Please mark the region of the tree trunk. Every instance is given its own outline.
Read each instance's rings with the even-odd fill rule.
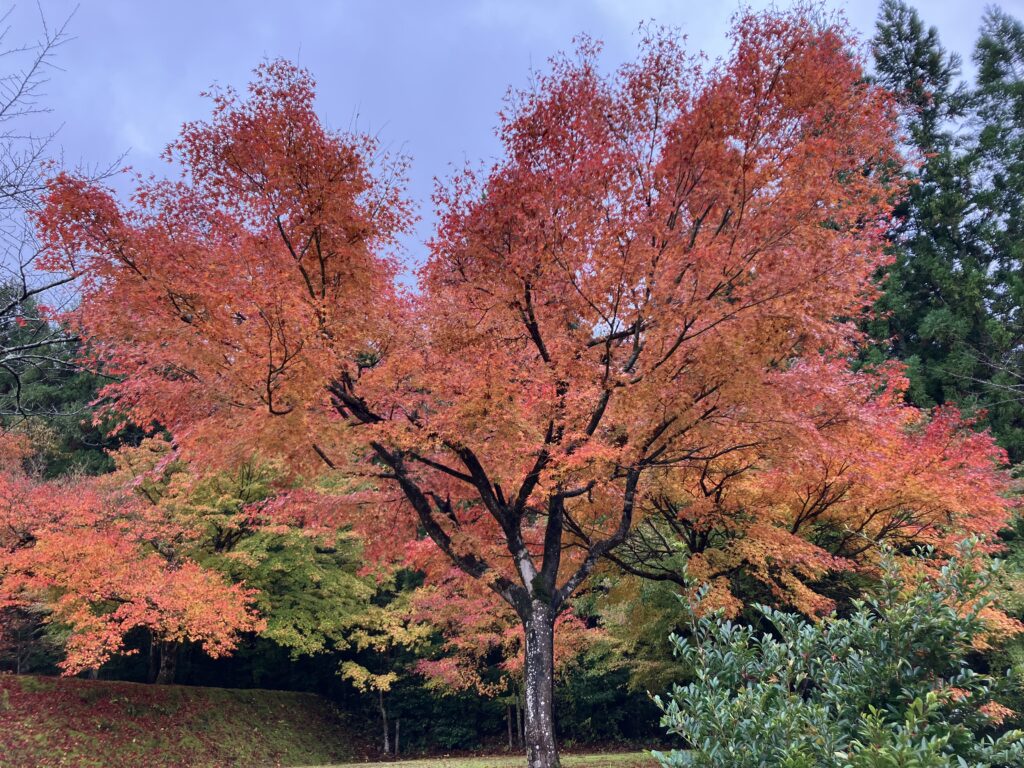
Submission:
[[[508,746],[510,752],[514,750],[515,746],[513,735],[513,708],[510,702],[507,706],[506,717],[507,721],[508,739]]]
[[[399,758],[400,746],[400,718],[396,718],[395,725],[394,752],[394,756],[396,760]]]
[[[177,662],[178,644],[173,642],[161,642],[159,645],[159,668],[155,682],[156,684],[167,685],[174,683]]]
[[[520,747],[524,744],[525,736],[522,719],[521,693],[517,693],[516,704],[515,702],[516,725],[516,735],[517,743]]]
[[[560,768],[555,738],[553,711],[553,688],[554,666],[553,652],[554,612],[541,601],[533,600],[529,614],[524,622],[526,640],[525,655],[525,695],[526,721],[525,725],[528,768]]]
[[[389,726],[387,716],[387,711],[384,702],[384,694],[382,690],[378,690],[378,694],[379,710],[382,718],[383,734],[383,751],[384,755],[390,755]]]
[[[148,664],[146,681],[151,684],[155,683],[158,677],[159,671],[159,648],[158,644],[150,633],[148,641]]]

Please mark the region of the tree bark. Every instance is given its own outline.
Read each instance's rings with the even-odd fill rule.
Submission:
[[[553,641],[555,612],[546,604],[538,600],[533,600],[528,614],[524,620],[526,641],[525,654],[525,701],[526,717],[525,730],[528,764],[528,768],[559,768],[560,764],[556,745],[553,712],[553,682],[554,674]]]
[[[522,746],[524,743],[525,737],[525,733],[522,720],[521,694],[517,693],[517,697],[515,705],[516,723],[516,739],[517,745]]]
[[[390,755],[389,727],[387,713],[384,701],[384,694],[382,690],[378,690],[378,696],[379,710],[382,718],[383,734],[383,751],[384,755]]]
[[[508,744],[510,753],[515,747],[513,736],[513,709],[512,704],[507,704],[506,713],[508,736]]]
[[[154,683],[164,685],[174,684],[177,662],[178,648],[178,644],[174,642],[161,642],[159,645],[159,669]]]

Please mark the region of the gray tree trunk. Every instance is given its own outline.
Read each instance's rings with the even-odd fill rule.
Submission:
[[[389,727],[387,713],[384,701],[384,694],[382,690],[378,690],[378,696],[379,710],[382,718],[383,736],[383,751],[384,755],[390,755]]]
[[[553,647],[554,625],[555,614],[548,605],[538,600],[533,600],[529,614],[524,621],[526,641],[525,654],[525,698],[526,720],[525,725],[528,768],[559,768],[560,764],[555,739],[553,708],[554,651]]]
[[[159,667],[156,678],[155,683],[165,685],[174,683],[177,663],[178,649],[178,644],[173,642],[161,642],[159,645]]]

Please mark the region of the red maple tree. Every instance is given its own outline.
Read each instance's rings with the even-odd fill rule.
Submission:
[[[709,68],[684,53],[671,33],[646,36],[638,59],[607,77],[597,66],[598,45],[584,40],[575,57],[557,58],[530,90],[513,94],[502,116],[503,157],[487,170],[462,172],[436,192],[440,222],[415,294],[400,290],[390,248],[410,217],[401,193],[403,162],[381,158],[372,139],[326,131],[313,112],[314,85],[308,74],[280,61],[260,67],[247,95],[216,93],[212,120],[188,124],[167,153],[183,174],[167,182],[142,179],[127,206],[96,185],[63,175],[54,180],[40,222],[50,268],[85,274],[79,322],[118,381],[105,392],[138,422],[164,424],[184,452],[223,462],[258,450],[288,458],[297,472],[310,473],[318,463],[347,480],[350,498],[303,502],[303,516],[357,526],[375,553],[407,556],[435,575],[452,563],[506,600],[524,625],[527,740],[530,768],[558,765],[551,708],[554,621],[600,560],[616,553],[642,519],[693,516],[696,535],[725,530],[725,560],[753,567],[778,588],[809,600],[804,582],[852,553],[795,543],[802,529],[827,520],[870,537],[923,534],[938,540],[970,531],[992,532],[1006,520],[991,440],[965,435],[943,414],[933,422],[902,403],[885,375],[848,372],[843,363],[860,339],[855,324],[877,292],[871,277],[887,263],[882,235],[899,188],[888,172],[899,160],[889,96],[866,81],[854,40],[840,27],[797,12],[739,15],[729,57]],[[852,489],[824,512],[801,510],[799,476],[826,488],[838,472]],[[695,547],[714,579],[707,547]]]

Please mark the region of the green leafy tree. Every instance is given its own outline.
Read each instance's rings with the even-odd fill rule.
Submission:
[[[220,572],[257,593],[254,605],[267,624],[260,635],[289,650],[293,657],[331,652],[349,646],[351,633],[368,609],[375,590],[371,578],[359,574],[363,564],[361,547],[352,534],[336,530],[320,536],[294,527],[272,507],[275,496],[287,484],[279,467],[253,459],[229,471],[206,474],[178,459],[170,443],[158,437],[121,451],[116,455],[121,481],[144,499],[152,519],[150,546],[170,560],[189,558],[203,567]],[[160,653],[177,653],[177,649],[167,648]]]

